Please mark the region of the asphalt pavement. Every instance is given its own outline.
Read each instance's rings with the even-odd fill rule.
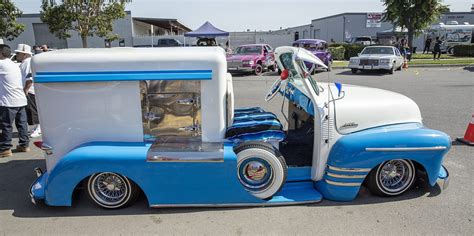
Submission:
[[[73,207],[51,207],[31,204],[28,195],[28,187],[34,180],[33,167],[44,167],[44,159],[40,151],[34,147],[31,153],[16,154],[11,158],[0,159],[0,235],[21,234],[25,235],[48,234],[114,234],[209,235],[258,235],[371,234],[397,235],[416,234],[443,235],[448,234],[474,235],[474,176],[473,172],[474,148],[455,143],[444,162],[450,173],[451,179],[449,188],[444,192],[438,186],[430,187],[419,181],[412,190],[399,197],[387,198],[372,196],[364,187],[353,202],[336,202],[325,200],[318,204],[295,206],[239,208],[179,208],[157,209],[148,208],[146,201],[143,197],[131,207],[118,210],[105,210],[94,206],[84,194],[78,194]],[[424,125],[430,128],[443,131],[453,138],[463,135],[474,111],[474,67],[448,68],[412,68],[401,71],[396,71],[394,75],[371,73],[352,75],[348,69],[337,69],[329,73],[323,72],[316,75],[317,80],[375,87],[390,90],[404,94],[413,99],[420,107]],[[266,91],[278,76],[274,75],[257,76],[237,75],[233,77],[236,99],[236,106],[261,106],[281,116],[281,96],[267,103],[263,99]]]

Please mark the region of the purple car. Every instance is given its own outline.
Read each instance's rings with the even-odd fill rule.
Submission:
[[[327,67],[327,71],[331,71],[332,60],[333,62],[332,56],[328,49],[328,45],[327,45],[326,41],[318,39],[298,39],[300,40],[296,40],[293,44],[294,47],[302,47],[310,51],[311,52],[320,59],[322,60]],[[313,65],[310,63],[305,63],[308,68],[311,68]]]
[[[269,45],[265,44],[250,44],[248,45],[243,45],[236,48],[233,53],[227,56],[227,66],[229,72],[251,72],[257,75],[259,75],[265,71],[270,70],[275,71],[276,65],[273,50]]]

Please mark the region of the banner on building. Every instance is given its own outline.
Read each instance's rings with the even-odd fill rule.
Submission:
[[[367,13],[366,22],[366,28],[376,28],[381,27],[382,17],[382,13]]]

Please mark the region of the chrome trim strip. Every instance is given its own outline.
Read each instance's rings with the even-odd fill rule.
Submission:
[[[363,183],[355,183],[341,182],[337,182],[325,179],[325,182],[331,185],[339,186],[352,187],[360,186]]]
[[[206,162],[224,162],[224,159],[222,153],[199,153],[202,154],[207,154],[207,156],[201,156],[203,157],[195,156],[186,156],[188,157],[183,156],[163,155],[156,155],[150,156],[147,158],[147,162],[201,162],[199,163]]]
[[[294,205],[300,205],[305,204],[318,203],[322,201],[323,200],[315,200],[311,201],[289,202],[281,202],[271,203],[267,202],[261,203],[234,203],[212,204],[158,204],[150,205],[150,207],[155,208],[169,208],[174,207],[172,208],[179,207],[207,207],[205,208],[212,207],[239,207],[266,206],[273,206]]]
[[[326,172],[327,175],[331,177],[338,178],[343,178],[347,179],[356,178],[356,179],[358,178],[362,178],[362,179],[366,177],[366,175],[349,175],[335,174],[330,172]]]
[[[384,151],[387,152],[408,151],[429,151],[444,150],[448,148],[445,146],[435,146],[433,147],[397,147],[389,148],[391,147],[381,148],[368,148],[364,149],[367,151],[380,152]]]
[[[343,172],[369,172],[372,170],[369,168],[347,168],[335,167],[328,165],[328,168],[331,170]]]

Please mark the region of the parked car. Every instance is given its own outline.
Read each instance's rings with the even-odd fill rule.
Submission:
[[[170,38],[160,38],[157,43],[156,46],[157,47],[178,47],[183,46],[183,43],[176,39]]]
[[[443,133],[423,127],[419,106],[405,95],[379,89],[330,83],[321,83],[311,76],[305,65],[305,61],[325,67],[323,63],[309,51],[291,47],[278,47],[275,56],[282,73],[261,100],[269,101],[277,95],[282,95],[286,119],[278,120],[276,115],[259,107],[234,108],[234,94],[232,77],[227,71],[223,49],[219,47],[183,47],[170,50],[158,48],[145,50],[125,48],[99,49],[69,49],[36,55],[32,60],[38,108],[42,127],[42,140],[34,143],[45,152],[46,170],[36,169],[37,178],[31,186],[30,195],[33,202],[42,201],[50,206],[71,206],[76,190],[82,189],[97,206],[113,209],[130,205],[142,193],[150,207],[291,205],[320,202],[323,198],[338,201],[350,201],[356,197],[363,184],[374,194],[384,196],[397,196],[407,192],[419,177],[432,186],[438,183],[443,190],[449,182],[448,170],[442,166],[444,157],[451,147],[450,137]]]
[[[349,43],[354,44],[359,44],[368,46],[370,45],[374,45],[377,43],[371,38],[373,37],[367,36],[358,36],[356,37],[352,37]]]
[[[391,74],[393,74],[395,70],[401,70],[404,62],[404,58],[401,55],[400,51],[396,47],[390,46],[368,46],[363,49],[361,53],[356,57],[351,57],[348,67],[351,68],[352,73],[356,74],[358,70],[364,71],[365,70],[383,70],[387,71]]]
[[[257,75],[259,75],[265,71],[274,71],[276,68],[275,60],[273,50],[269,45],[265,44],[251,44],[247,45],[243,45],[238,47],[233,50],[232,54],[227,56],[227,67],[229,72],[252,72]]]
[[[328,49],[328,45],[325,40],[315,39],[299,39],[292,43],[293,47],[300,47],[304,48],[312,53],[322,61],[323,61],[326,67],[327,68],[322,68],[322,67],[315,64],[314,64],[317,68],[315,69],[324,69],[331,72],[333,59],[331,54],[329,50]],[[310,68],[314,65],[308,62],[305,62],[307,67]],[[315,71],[317,70],[312,70]]]

